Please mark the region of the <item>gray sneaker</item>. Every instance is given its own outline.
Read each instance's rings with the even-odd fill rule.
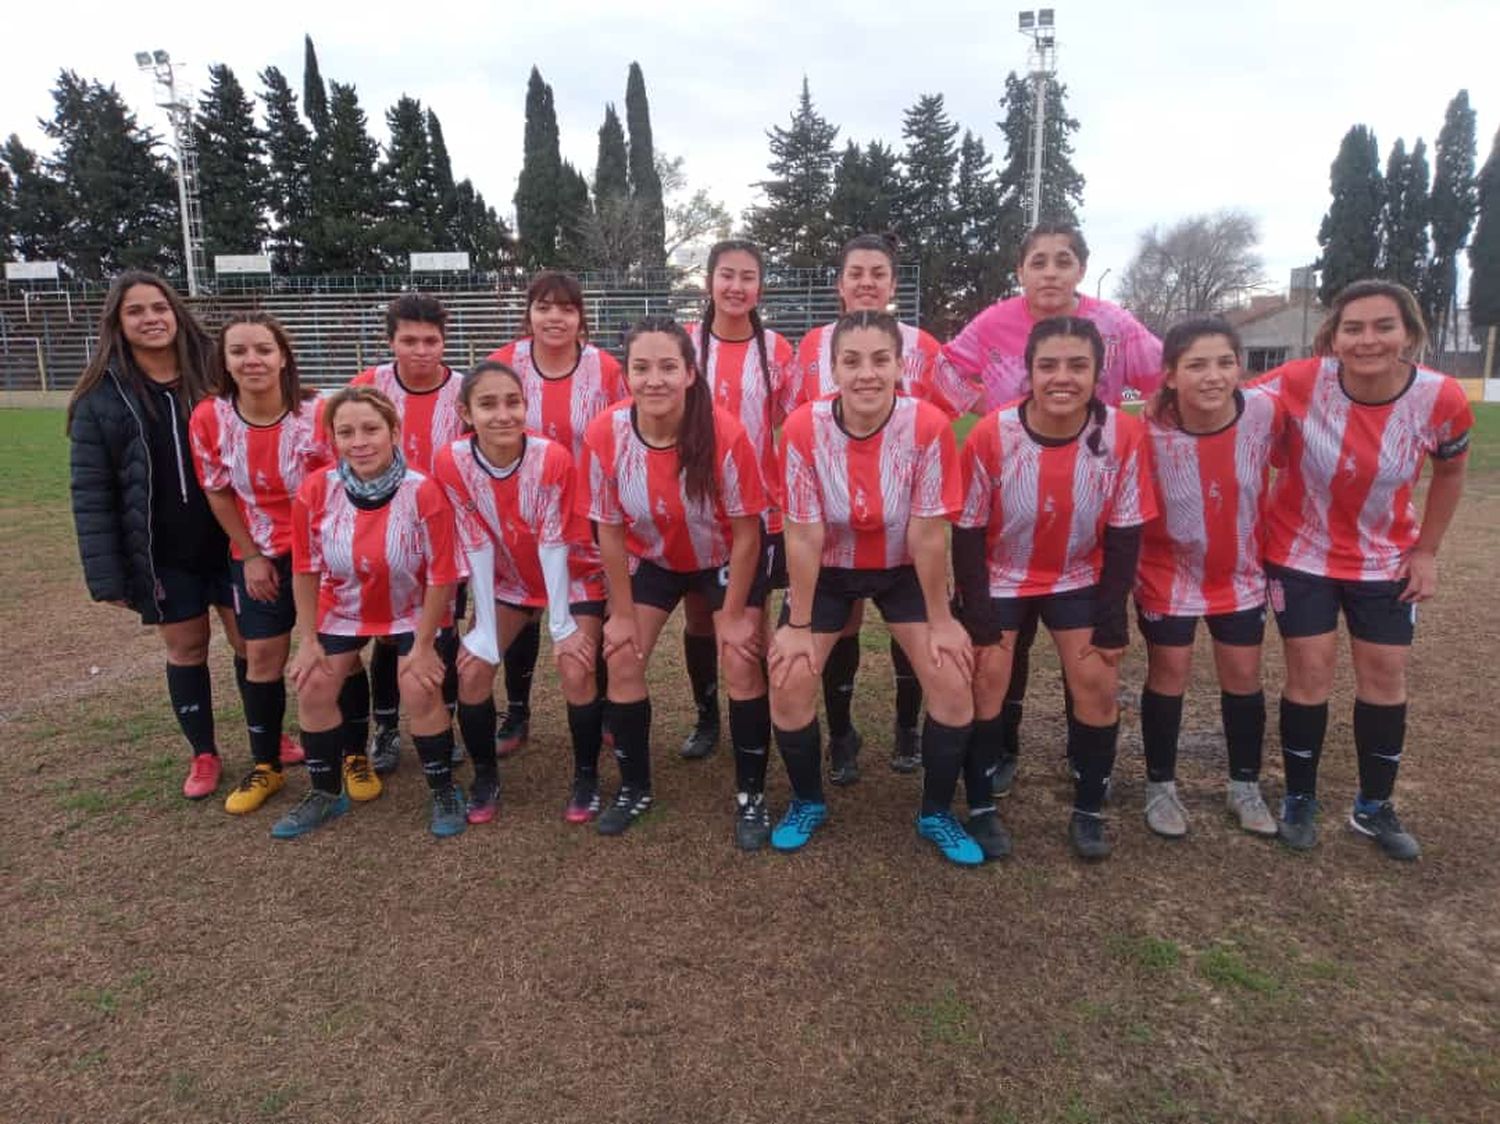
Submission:
[[[1175,781],[1161,782],[1147,782],[1145,788],[1145,819],[1151,830],[1161,836],[1168,838],[1181,838],[1188,833],[1188,819],[1186,810],[1178,795]]]
[[[399,728],[395,727],[386,728],[377,726],[370,743],[369,757],[372,766],[377,774],[382,776],[395,772],[399,764],[401,745]]]
[[[765,847],[770,837],[769,815],[763,794],[752,794],[741,792],[737,797],[735,828],[735,842],[740,850],[748,852],[759,851]]]
[[[309,833],[347,812],[351,805],[347,795],[341,793],[334,795],[314,789],[308,792],[301,801],[278,821],[271,830],[272,837],[278,839],[292,839]]]
[[[1249,833],[1260,836],[1270,837],[1278,834],[1276,822],[1264,801],[1258,782],[1229,780],[1226,794],[1226,806],[1229,813],[1237,818],[1241,828]]]
[[[1283,843],[1294,850],[1305,851],[1310,850],[1316,846],[1318,834],[1316,822],[1318,803],[1315,797],[1303,794],[1287,794],[1284,799],[1281,819],[1278,824],[1278,836]]]
[[[1357,807],[1352,811],[1348,823],[1353,831],[1376,842],[1389,858],[1404,861],[1412,861],[1420,857],[1420,846],[1413,836],[1406,831],[1400,821],[1391,802],[1385,800],[1372,812],[1362,812]]]

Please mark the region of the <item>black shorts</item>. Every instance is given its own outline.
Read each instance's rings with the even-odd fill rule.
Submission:
[[[155,604],[140,613],[143,624],[172,624],[192,620],[204,615],[211,606],[230,607],[235,601],[227,556],[221,569],[202,571],[156,566]]]
[[[1266,564],[1271,607],[1275,613],[1279,630],[1284,638],[1298,638],[1322,635],[1335,631],[1340,608],[1344,614],[1350,633],[1354,638],[1371,643],[1410,646],[1414,636],[1417,608],[1415,604],[1400,601],[1399,596],[1406,586],[1406,579],[1354,581],[1328,578]]]
[[[1209,614],[1202,617],[1214,642],[1230,646],[1257,647],[1263,644],[1266,616],[1266,605],[1253,608],[1217,614]],[[1193,644],[1199,617],[1148,613],[1137,606],[1137,624],[1142,635],[1149,645],[1167,647],[1187,647]]]
[[[575,617],[590,617],[602,619],[605,615],[607,601],[602,600],[589,600],[577,602],[571,602],[569,606],[570,614]],[[496,604],[517,613],[546,612],[546,606],[530,606],[498,600]]]
[[[815,633],[840,633],[847,626],[855,604],[865,599],[873,600],[887,624],[926,623],[927,616],[924,596],[913,565],[905,565],[881,570],[825,567],[820,570],[814,593],[811,614],[811,627]],[[780,621],[784,623],[790,618],[790,598],[783,605]]]
[[[703,598],[712,613],[722,609],[727,589],[728,566],[681,572],[670,570],[646,560],[640,560],[631,580],[632,596],[635,602],[651,606],[670,613],[686,595],[695,594]],[[764,605],[768,584],[764,566],[757,566],[747,599],[747,607],[759,609]]]
[[[763,530],[762,551],[767,593],[771,590],[783,590],[788,588],[789,584],[786,556],[785,536],[784,532],[771,533]]]
[[[1029,625],[1028,639],[1034,637],[1038,620],[1052,632],[1093,628],[1098,586],[1089,586],[1081,589],[1029,597],[990,598],[989,603],[978,612],[961,611],[960,618],[975,645],[986,646],[999,643],[1004,632],[1021,632]]]
[[[287,635],[295,627],[296,615],[292,578],[292,560],[290,554],[267,559],[275,566],[278,579],[278,596],[273,602],[260,601],[250,596],[244,580],[244,561],[234,560],[230,562],[234,611],[241,635],[246,639],[264,640]]]
[[[373,639],[394,647],[399,657],[407,656],[413,651],[415,644],[415,633],[408,632],[379,637],[338,635],[319,632],[317,637],[326,654],[335,655],[360,651]]]

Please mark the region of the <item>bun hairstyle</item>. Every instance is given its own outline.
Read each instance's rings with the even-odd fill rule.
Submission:
[[[1346,307],[1354,301],[1370,297],[1387,297],[1395,303],[1400,313],[1405,329],[1412,341],[1413,359],[1425,351],[1428,340],[1427,330],[1420,306],[1411,291],[1404,286],[1392,281],[1368,279],[1354,282],[1341,289],[1333,300],[1328,314],[1316,333],[1313,345],[1313,354],[1320,356],[1332,356],[1332,345]]]
[[[627,376],[631,350],[640,337],[650,334],[664,334],[673,337],[679,347],[685,367],[694,377],[686,389],[684,411],[677,437],[677,452],[685,490],[688,497],[711,505],[719,499],[716,442],[712,393],[695,358],[692,340],[684,328],[671,317],[653,316],[638,321],[627,334],[624,347]],[[708,324],[704,323],[704,336],[706,340]]]
[[[535,335],[530,319],[530,310],[533,303],[544,299],[556,304],[570,305],[578,309],[580,319],[579,330],[580,342],[588,342],[589,329],[581,284],[574,275],[562,271],[549,269],[538,272],[532,279],[527,288],[521,323],[521,331],[523,338]]]
[[[1066,238],[1074,255],[1084,267],[1088,263],[1089,249],[1083,235],[1075,225],[1063,222],[1042,222],[1029,230],[1022,241],[1018,258],[1018,265],[1023,263],[1040,238],[1050,236],[1060,236]]]
[[[1242,341],[1236,330],[1223,318],[1214,316],[1192,318],[1173,325],[1163,339],[1162,363],[1163,371],[1172,374],[1185,352],[1200,339],[1222,336],[1227,339],[1237,358],[1242,358]],[[1145,415],[1153,421],[1181,428],[1182,422],[1177,402],[1177,392],[1163,381],[1147,402]]]
[[[882,310],[863,310],[844,313],[834,325],[830,341],[830,353],[836,357],[841,336],[850,331],[864,329],[877,329],[887,334],[891,341],[897,359],[901,359],[903,343],[899,323],[894,316]]]
[[[287,410],[296,411],[302,401],[318,396],[314,389],[301,387],[299,371],[291,339],[283,325],[271,314],[264,312],[245,312],[233,315],[225,321],[219,332],[215,354],[216,366],[216,378],[222,394],[232,400],[237,398],[238,388],[228,371],[227,350],[227,338],[230,328],[241,325],[256,325],[265,327],[272,335],[281,353],[283,365],[279,381],[283,405]]]
[[[1057,316],[1037,321],[1029,334],[1024,353],[1028,383],[1031,378],[1038,346],[1047,339],[1068,338],[1084,340],[1090,345],[1094,361],[1094,384],[1086,407],[1090,421],[1085,444],[1091,453],[1101,457],[1106,451],[1103,442],[1103,428],[1108,416],[1107,408],[1097,394],[1098,381],[1105,357],[1104,343],[1096,325],[1089,319],[1076,316]]]
[[[710,249],[706,268],[708,295],[700,326],[700,355],[696,367],[702,377],[706,378],[709,367],[710,338],[715,312],[712,290],[713,275],[721,255],[732,252],[742,252],[752,256],[763,284],[765,271],[763,254],[755,242],[745,239],[727,239],[714,244]],[[764,329],[757,305],[749,311],[749,319],[759,358],[768,402],[775,401]]]

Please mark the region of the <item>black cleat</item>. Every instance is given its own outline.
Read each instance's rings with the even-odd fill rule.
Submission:
[[[1075,809],[1071,814],[1068,830],[1069,841],[1075,854],[1086,861],[1095,861],[1108,858],[1111,852],[1111,847],[1105,836],[1103,819],[1100,815],[1081,812]]]
[[[851,728],[848,734],[829,738],[830,770],[830,782],[836,785],[851,785],[859,779],[860,773],[857,757],[862,746],[862,739],[857,730]]]
[[[967,832],[979,845],[984,854],[986,860],[997,860],[1009,857],[1012,852],[1012,839],[995,810],[992,808],[970,815],[965,825]]]
[[[899,773],[908,774],[915,773],[921,766],[921,744],[919,731],[914,728],[908,729],[899,726],[895,727],[894,741],[890,763],[891,769]]]
[[[1402,861],[1413,861],[1420,856],[1421,850],[1417,840],[1404,829],[1390,801],[1384,801],[1372,812],[1362,812],[1357,807],[1352,811],[1348,823],[1353,831],[1374,841],[1388,857]]]

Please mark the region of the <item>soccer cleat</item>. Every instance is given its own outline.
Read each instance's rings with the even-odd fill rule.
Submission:
[[[257,810],[285,784],[283,774],[268,764],[257,764],[235,787],[226,799],[225,808],[227,813],[237,815],[247,814]]]
[[[1390,801],[1383,801],[1372,811],[1362,811],[1357,805],[1351,813],[1348,823],[1351,829],[1358,834],[1373,840],[1389,858],[1404,861],[1412,861],[1420,857],[1420,847],[1416,839],[1404,829]]]
[[[809,841],[813,834],[827,819],[827,803],[805,801],[794,798],[783,817],[770,834],[771,845],[778,851],[789,852],[799,850]]]
[[[1288,793],[1284,799],[1281,819],[1278,824],[1278,836],[1283,843],[1294,850],[1305,851],[1310,850],[1316,845],[1318,836],[1316,818],[1319,804],[1312,795]]]
[[[363,754],[352,754],[344,757],[342,770],[344,790],[352,801],[365,802],[378,798],[383,790],[383,785],[378,775],[371,765],[371,759]]]
[[[564,817],[565,821],[572,824],[583,824],[593,821],[599,816],[601,803],[596,776],[575,774],[569,799],[565,808]]]
[[[496,740],[496,756],[500,758],[508,757],[526,747],[529,736],[529,718],[521,718],[514,712],[508,710],[497,731]]]
[[[615,836],[623,833],[652,806],[653,799],[650,791],[622,784],[609,807],[597,819],[597,830],[601,835]]]
[[[467,827],[467,807],[462,789],[455,783],[450,782],[446,787],[432,792],[432,803],[430,829],[433,835],[438,838],[448,838],[462,833]]]
[[[491,822],[496,815],[499,791],[498,774],[488,774],[476,773],[470,792],[467,813],[467,822],[471,824],[482,824]]]
[[[991,808],[970,815],[965,825],[965,829],[970,837],[978,844],[986,860],[997,860],[1009,857],[1012,851],[1012,838],[995,810]]]
[[[998,757],[992,777],[992,795],[996,798],[1003,798],[1009,796],[1013,789],[1018,767],[1018,755],[1013,753],[1003,753]]]
[[[1258,782],[1229,780],[1226,796],[1226,807],[1230,814],[1237,817],[1240,828],[1252,834],[1269,837],[1277,835],[1277,825],[1263,798]]]
[[[284,732],[280,739],[279,750],[279,760],[281,765],[286,766],[300,765],[305,763],[305,751],[299,742]]]
[[[717,749],[720,739],[720,726],[715,715],[712,721],[705,720],[700,711],[699,721],[684,740],[679,750],[679,756],[686,760],[698,760],[708,757]]]
[[[395,726],[385,727],[377,727],[370,742],[369,759],[377,775],[383,776],[395,772],[399,764],[401,743],[399,728]]]
[[[183,784],[182,791],[185,797],[192,800],[201,800],[213,794],[219,785],[222,773],[222,762],[217,753],[203,753],[193,755],[188,775]]]
[[[935,844],[942,855],[949,861],[962,866],[977,866],[983,863],[985,855],[979,844],[973,839],[949,810],[917,817],[917,831],[919,835]]]
[[[1104,833],[1104,821],[1101,815],[1075,810],[1071,814],[1068,829],[1068,836],[1070,844],[1076,856],[1087,861],[1095,861],[1107,858],[1111,852],[1111,847]]]
[[[1147,781],[1145,788],[1145,817],[1148,827],[1158,835],[1168,838],[1181,838],[1188,833],[1188,819],[1186,810],[1178,795],[1174,781],[1160,782]]]
[[[909,729],[899,726],[895,727],[894,740],[890,764],[892,770],[899,773],[908,774],[916,772],[921,765],[920,732],[914,728]]]
[[[735,836],[736,844],[740,850],[750,852],[758,851],[764,848],[770,837],[769,816],[763,793],[750,794],[742,792],[737,795],[737,808],[735,826]]]
[[[830,782],[836,785],[851,785],[859,779],[860,773],[857,757],[862,746],[862,739],[857,731],[852,728],[847,734],[829,738],[830,770]]]
[[[274,825],[271,832],[272,837],[278,839],[291,839],[307,834],[346,813],[351,806],[349,798],[343,793],[335,795],[313,789],[308,792],[301,801]]]

